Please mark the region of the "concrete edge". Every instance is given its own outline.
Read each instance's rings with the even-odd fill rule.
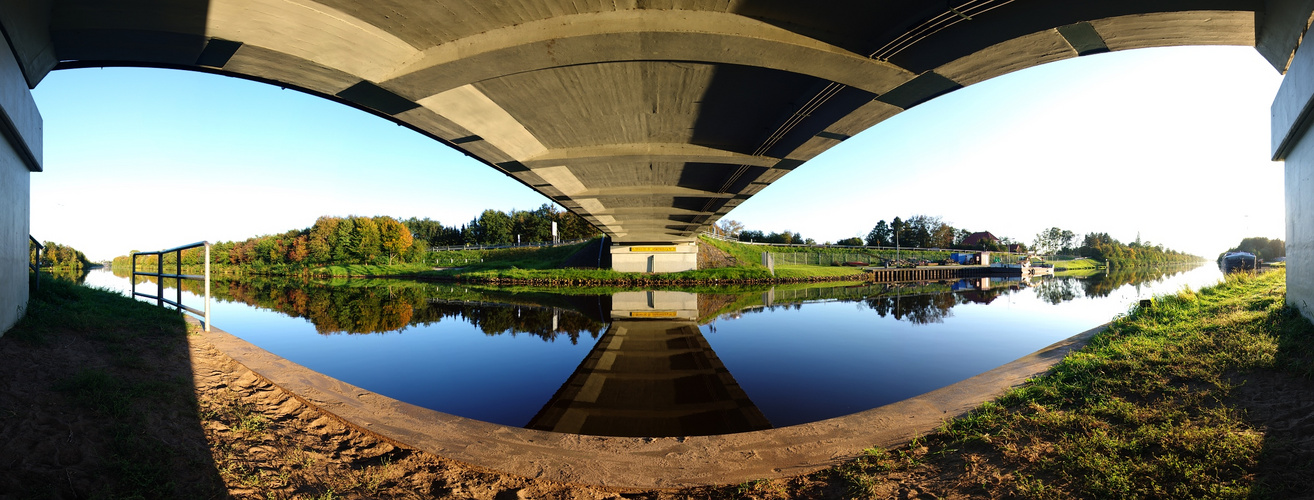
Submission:
[[[642,489],[734,484],[757,479],[793,476],[808,473],[844,462],[873,447],[893,447],[930,432],[945,421],[959,416],[1044,372],[1106,328],[1106,324],[1078,334],[982,374],[920,396],[850,415],[801,425],[730,435],[660,438],[635,438],[588,436],[537,431],[488,423],[417,407],[347,384],[280,357],[216,328],[199,336],[225,355],[289,393],[352,426],[385,439],[483,469],[520,476],[576,484]]]

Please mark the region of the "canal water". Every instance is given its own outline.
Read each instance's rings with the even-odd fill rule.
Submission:
[[[1222,276],[1215,266],[1139,269],[1085,277],[1047,277],[1036,281],[989,279],[888,284],[836,284],[674,291],[572,289],[566,294],[539,289],[503,289],[394,280],[322,280],[250,279],[214,282],[213,325],[287,359],[340,380],[418,406],[488,422],[553,431],[601,435],[666,436],[731,433],[807,423],[879,407],[961,381],[1113,319],[1143,298],[1216,283]],[[126,292],[129,279],[99,268],[85,278],[89,285]],[[184,284],[184,304],[200,308],[200,282]],[[139,291],[155,292],[156,283],[138,283]]]

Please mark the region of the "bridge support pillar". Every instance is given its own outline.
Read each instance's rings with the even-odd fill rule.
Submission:
[[[697,270],[697,242],[677,242],[673,243],[639,244],[617,243],[610,248],[613,270],[625,272],[667,273]]]
[[[12,50],[4,38],[0,38],[0,336],[24,316],[29,296],[28,264],[29,260],[30,204],[30,173],[41,170],[41,146],[42,124],[23,73]]]
[[[1287,275],[1287,303],[1298,308],[1306,318],[1314,319],[1314,132],[1309,125],[1314,119],[1314,44],[1301,44],[1297,49],[1272,106],[1272,138],[1273,160],[1285,162],[1285,191]]]

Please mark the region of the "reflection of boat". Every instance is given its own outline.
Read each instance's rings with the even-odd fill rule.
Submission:
[[[1220,264],[1224,272],[1229,272],[1243,270],[1253,270],[1256,266],[1257,260],[1255,255],[1247,252],[1230,252],[1223,257]]]

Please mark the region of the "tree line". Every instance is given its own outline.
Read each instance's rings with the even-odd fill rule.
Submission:
[[[221,241],[211,245],[211,262],[215,264],[263,268],[304,268],[328,265],[369,264],[378,265],[424,261],[433,246],[503,245],[552,241],[551,224],[557,222],[559,238],[563,240],[585,239],[599,235],[599,231],[578,215],[545,204],[535,210],[513,210],[509,213],[489,209],[462,226],[446,226],[437,220],[412,218],[401,220],[387,216],[320,216],[310,228],[292,230],[279,234],[257,236],[238,241]],[[204,249],[196,248],[182,251],[182,265],[199,265],[204,263]],[[156,256],[145,255],[138,258],[138,268],[156,267]],[[130,256],[121,256],[114,259],[114,266],[130,266]],[[176,254],[165,254],[165,266],[176,264]]]
[[[1086,234],[1080,247],[1072,248],[1070,242],[1058,249],[1061,253],[1079,256],[1101,261],[1112,267],[1184,263],[1202,261],[1201,257],[1171,249],[1142,240],[1138,235],[1137,240],[1126,245],[1104,232]]]
[[[1007,237],[968,239],[975,232],[955,227],[938,217],[919,214],[904,219],[896,216],[888,223],[883,219],[878,221],[865,238],[854,237],[838,241],[837,245],[887,247],[930,248],[1027,252],[1029,247],[1024,243]],[[1135,242],[1124,244],[1104,232],[1087,233],[1079,242],[1077,233],[1056,227],[1051,227],[1037,234],[1029,248],[1040,254],[1079,256],[1102,261],[1114,266],[1166,264],[1199,261],[1199,257],[1143,241],[1138,236]],[[813,240],[791,231],[766,233],[758,230],[747,230],[740,221],[724,220],[716,225],[716,230],[725,236],[744,241],[793,244],[816,244]],[[1285,255],[1281,240],[1269,240],[1265,238],[1246,238],[1238,248],[1268,258]]]
[[[502,245],[548,242],[552,241],[551,225],[554,221],[557,225],[558,238],[563,241],[589,239],[602,234],[594,226],[574,213],[558,209],[548,203],[532,210],[513,210],[509,213],[491,209],[486,210],[466,224],[459,226],[447,226],[429,219],[408,219],[402,222],[412,230],[417,238],[421,238],[431,246]]]
[[[1285,242],[1281,239],[1271,239],[1264,237],[1249,237],[1242,239],[1237,246],[1229,249],[1218,256],[1220,262],[1227,253],[1236,252],[1247,252],[1253,254],[1261,260],[1270,261],[1280,258],[1285,257]]]
[[[40,251],[40,267],[78,270],[91,267],[91,263],[82,252],[71,247],[53,242],[47,241],[42,243],[43,247]],[[36,262],[36,254],[38,250],[35,244],[29,239],[29,262]]]
[[[1011,245],[1022,245],[1007,237],[994,240],[988,239],[970,244],[964,241],[974,232],[966,229],[956,228],[939,217],[919,214],[904,219],[896,215],[890,222],[880,219],[864,238],[857,236],[836,241],[836,245],[857,246],[961,249],[1004,251]],[[717,224],[717,231],[728,237],[747,242],[794,244],[815,244],[814,240],[789,230],[768,233],[758,230],[747,230],[741,222],[733,220],[724,220]],[[1025,252],[1025,244],[1020,247]]]

